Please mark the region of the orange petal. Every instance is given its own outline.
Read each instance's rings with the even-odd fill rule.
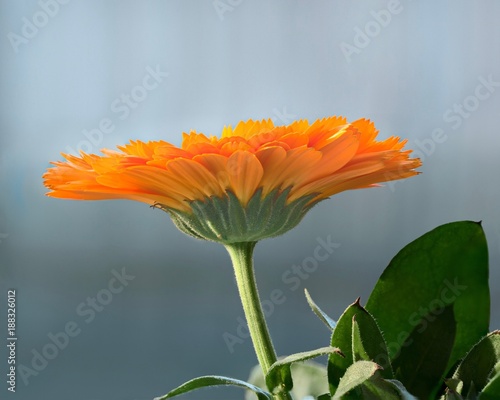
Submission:
[[[227,165],[228,176],[232,188],[236,196],[241,202],[245,206],[260,185],[264,170],[257,157],[251,153],[243,151],[237,151],[228,158]]]

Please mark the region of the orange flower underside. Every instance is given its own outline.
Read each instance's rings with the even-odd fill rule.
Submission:
[[[66,162],[52,162],[56,166],[44,173],[44,183],[51,191],[48,196],[60,198],[86,200],[127,199],[191,213],[190,202],[215,196],[224,197],[230,190],[244,207],[259,188],[263,197],[273,191],[289,189],[287,204],[304,196],[315,195],[311,202],[316,202],[346,190],[370,187],[382,182],[410,177],[417,174],[415,170],[422,164],[418,158],[410,158],[411,150],[402,150],[406,142],[394,136],[382,141],[376,141],[378,132],[370,121],[363,119],[350,123],[343,117],[329,117],[309,124],[307,120],[297,121],[287,126],[275,126],[271,120],[240,122],[235,128],[225,127],[220,138],[193,132],[183,135],[183,142],[180,148],[164,141],[131,141],[128,145],[118,147],[120,151],[102,150],[103,156],[82,153],[78,156],[63,154]]]

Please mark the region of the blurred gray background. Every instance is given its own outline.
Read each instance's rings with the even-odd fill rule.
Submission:
[[[364,304],[380,273],[400,248],[440,224],[458,220],[482,220],[489,241],[493,311],[491,328],[500,328],[500,212],[500,134],[500,3],[459,1],[254,1],[244,0],[194,1],[1,0],[0,5],[1,60],[0,231],[1,330],[4,335],[6,289],[17,288],[18,336],[17,362],[31,368],[34,356],[70,325],[78,332],[52,354],[53,358],[23,379],[18,374],[16,394],[7,393],[5,381],[0,385],[2,399],[145,400],[162,394],[188,379],[209,373],[245,379],[256,361],[249,338],[241,338],[241,309],[228,257],[222,246],[193,240],[177,231],[166,214],[140,203],[123,201],[77,202],[46,198],[41,177],[51,160],[61,160],[59,152],[96,151],[137,139],[163,139],[180,146],[182,132],[192,129],[218,136],[223,126],[247,119],[273,118],[277,124],[287,124],[297,118],[313,119],[333,115],[373,119],[383,138],[400,134],[425,162],[420,176],[376,189],[345,192],[316,206],[299,226],[282,237],[258,244],[256,255],[257,275],[262,297],[268,302],[274,289],[282,292],[282,302],[268,307],[269,323],[279,355],[326,346],[330,333],[307,307],[302,290],[307,287],[316,302],[335,318],[360,295]],[[333,254],[306,277],[290,281],[291,271],[309,257],[321,240],[338,243]],[[184,397],[191,399],[242,399],[241,391],[210,389]],[[109,297],[108,287],[114,274],[128,274],[122,291]],[[0,372],[4,380],[7,369],[5,347],[1,345]],[[98,298],[97,311],[90,311],[92,298]]]

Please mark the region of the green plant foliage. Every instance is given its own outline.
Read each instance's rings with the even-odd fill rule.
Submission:
[[[422,319],[429,322],[417,325],[405,341],[398,356],[394,359],[393,364],[396,378],[400,380],[409,391],[421,399],[433,398],[437,391],[441,387],[446,370],[447,363],[452,349],[455,337],[455,322],[453,310],[453,305],[448,305],[438,312],[434,311],[429,315],[425,315]]]
[[[374,361],[380,365],[382,377],[389,379],[393,377],[392,370],[385,342],[375,321],[371,315],[361,306],[358,300],[347,308],[340,318],[332,335],[331,345],[340,348],[345,357],[330,356],[328,363],[328,376],[331,394],[335,394],[341,379],[352,364],[357,360]]]
[[[488,281],[488,256],[486,238],[479,222],[463,221],[443,225],[427,233],[405,247],[395,256],[378,281],[365,307],[375,318],[385,337],[391,359],[396,357],[410,334],[418,325],[424,330],[429,322],[423,318],[430,315],[433,319],[432,310],[437,310],[449,305],[453,305],[456,324],[456,336],[446,370],[450,369],[482,337],[488,332],[489,324],[490,305]]]
[[[278,361],[271,366],[265,378],[267,387],[275,393],[280,391],[289,392],[293,389],[293,382],[291,370],[291,364],[304,361],[324,355],[330,354],[334,354],[342,356],[342,354],[338,348],[330,347],[325,347],[316,350],[294,354],[286,357]]]
[[[500,372],[498,369],[494,369],[494,374],[490,374],[490,378],[489,378],[488,382],[482,391],[481,391],[479,399],[482,400],[491,400],[500,399]]]
[[[361,399],[377,400],[381,399],[386,400],[418,400],[417,398],[410,394],[400,382],[395,380],[386,380],[380,377],[379,371],[377,373],[361,385],[357,391],[351,395],[352,397],[357,396]]]
[[[453,380],[461,382],[460,387],[454,389],[460,394],[479,393],[488,386],[485,396],[489,396],[493,393],[497,394],[497,399],[500,399],[500,392],[498,388],[499,383],[494,381],[498,381],[500,373],[498,366],[500,362],[500,331],[493,331],[477,343],[466,356],[459,365],[453,375]],[[481,394],[481,400],[483,395]]]
[[[345,373],[340,380],[338,387],[333,397],[334,400],[346,399],[350,397],[345,397],[350,391],[357,390],[350,395],[357,396],[360,392],[361,385],[374,376],[376,372],[380,370],[381,367],[375,363],[370,361],[357,361],[348,367]]]
[[[260,400],[266,400],[291,398],[292,392],[298,400],[311,395],[320,400],[427,400],[439,398],[443,400],[500,400],[500,330],[486,334],[489,323],[489,301],[487,246],[481,224],[466,221],[443,225],[424,235],[408,245],[395,256],[378,281],[368,301],[366,309],[361,306],[359,298],[344,311],[337,323],[319,308],[306,290],[306,298],[313,311],[332,332],[331,346],[292,355],[275,362],[264,377],[260,367],[251,374],[250,383],[219,376],[207,376],[191,380],[156,400],[165,400],[203,387],[229,385],[241,387],[247,390],[246,400],[256,396]],[[329,355],[327,368],[308,360],[322,355]]]
[[[273,400],[272,395],[258,387],[250,384],[246,382],[231,378],[219,376],[203,376],[189,381],[180,386],[163,396],[155,398],[155,400],[165,400],[201,388],[215,386],[234,386],[243,388],[254,392],[259,400]]]
[[[312,299],[306,288],[305,291],[305,295],[308,302],[312,310],[318,317],[329,329],[333,331],[334,330],[336,326],[336,322],[331,318],[317,306],[317,305]]]
[[[291,364],[291,369],[293,380],[293,388],[290,393],[295,400],[300,400],[309,397],[317,398],[329,390],[328,388],[326,366],[310,360]],[[259,364],[253,368],[247,381],[254,385],[262,388],[266,388],[265,378]],[[256,395],[248,390],[245,396],[245,400],[254,400]],[[330,399],[330,395],[328,393],[328,399]]]

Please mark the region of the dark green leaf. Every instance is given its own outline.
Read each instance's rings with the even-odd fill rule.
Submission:
[[[214,386],[237,386],[254,392],[259,400],[272,400],[273,398],[271,394],[257,387],[246,382],[227,377],[217,376],[204,376],[202,377],[196,378],[187,382],[163,396],[155,398],[155,400],[165,400],[200,388]]]
[[[410,392],[422,399],[427,399],[433,397],[441,386],[446,372],[447,363],[455,340],[455,322],[453,310],[453,305],[449,305],[440,310],[433,310],[428,315],[424,316],[421,322],[413,330],[404,343],[399,354],[393,361],[393,366],[396,376]]]
[[[470,351],[462,361],[453,375],[453,378],[461,380],[464,384],[462,389],[461,394],[467,394],[472,389],[479,392],[485,387],[492,372],[500,361],[500,329],[490,333],[476,344]]]
[[[363,342],[361,338],[361,333],[359,327],[359,325],[356,320],[356,315],[354,315],[352,321],[352,338],[351,336],[352,344],[352,353],[354,362],[363,360],[370,361],[370,357],[363,346]]]
[[[357,359],[370,360],[374,361],[384,369],[380,372],[384,378],[392,378],[393,376],[385,342],[375,321],[371,315],[361,306],[358,300],[347,308],[340,318],[332,335],[331,345],[339,348],[344,353],[345,358],[330,356],[328,363],[328,378],[332,395],[339,385],[340,379],[345,373],[348,367],[354,363]],[[362,358],[360,354],[355,357],[353,354],[353,318],[356,318],[357,331],[356,348],[362,349],[365,354]]]
[[[320,309],[312,299],[306,288],[305,291],[305,295],[308,302],[312,310],[329,329],[334,330],[336,326],[336,322]]]
[[[324,355],[331,354],[343,355],[338,348],[330,347],[325,347],[311,351],[294,354],[286,357],[278,361],[271,366],[266,376],[266,386],[274,392],[290,392],[293,387],[293,383],[291,371],[291,364],[298,362],[304,361]]]
[[[388,345],[389,353],[392,359],[397,355],[408,336],[430,310],[440,308],[454,303],[455,320],[457,325],[455,343],[447,366],[447,370],[464,356],[470,347],[488,332],[490,308],[488,281],[488,256],[486,238],[479,222],[464,221],[443,225],[429,232],[408,245],[395,256],[378,281],[366,305],[367,310],[373,314],[383,333]]]

